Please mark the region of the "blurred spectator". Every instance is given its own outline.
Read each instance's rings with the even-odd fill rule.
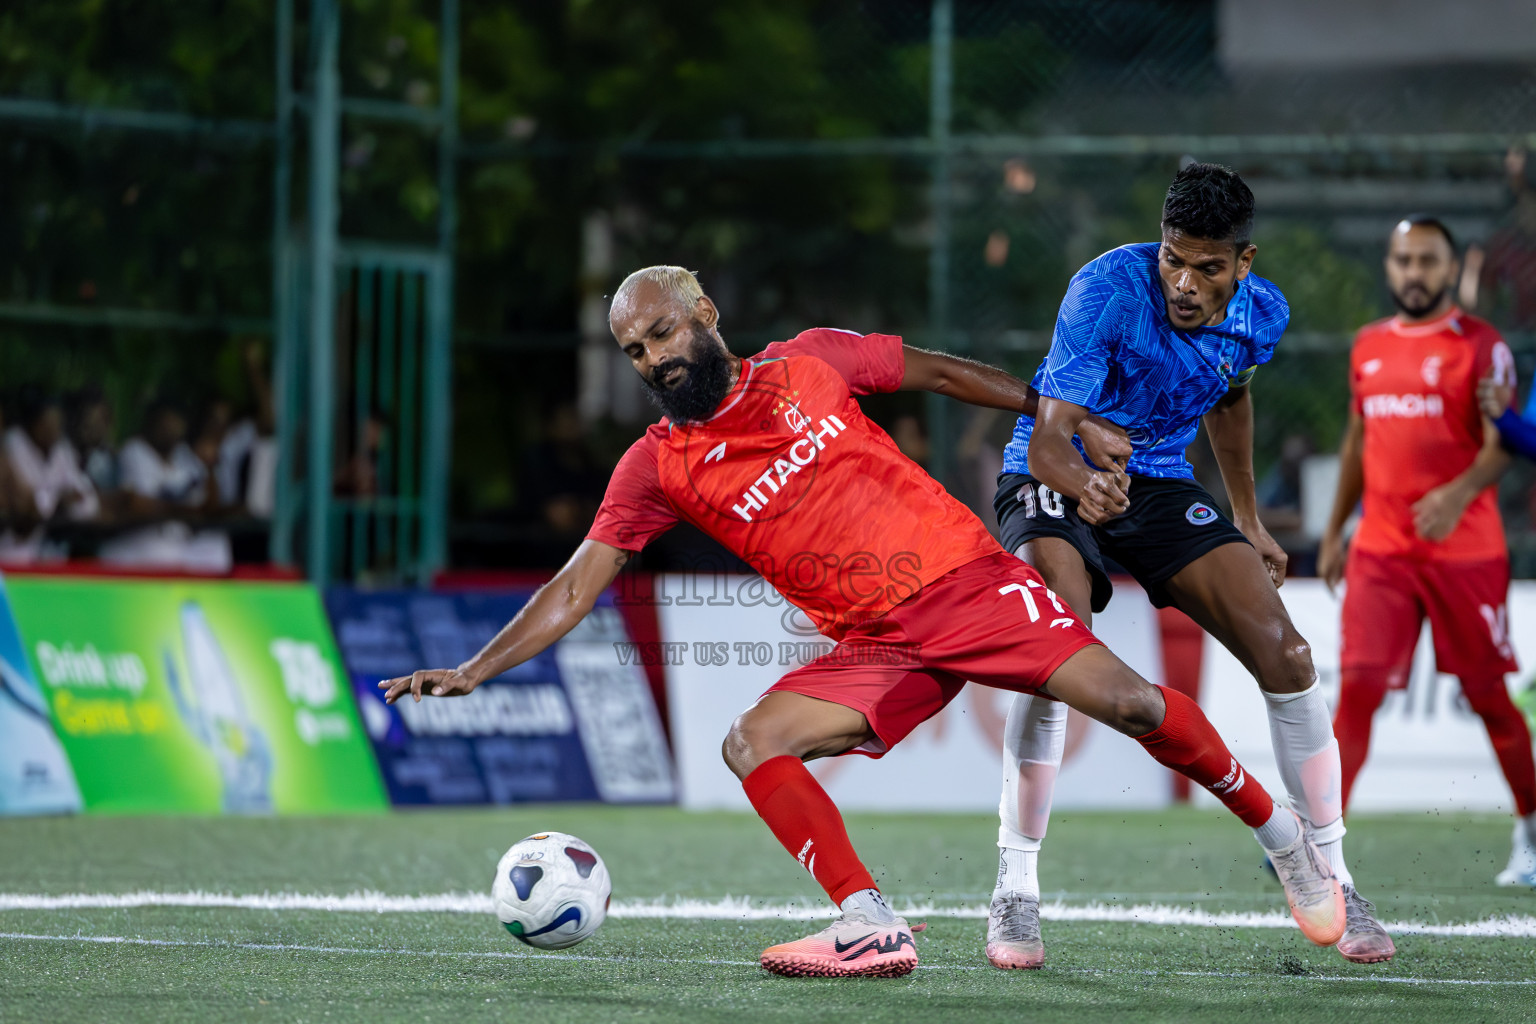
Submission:
[[[38,545],[33,539],[41,523],[34,497],[30,489],[16,473],[8,456],[0,448],[0,563],[19,563],[35,560]]]
[[[527,450],[523,461],[518,492],[530,517],[559,534],[583,532],[590,526],[605,489],[607,476],[591,452],[577,406],[573,403],[562,403],[554,408],[544,421],[544,436]]]
[[[16,475],[31,490],[39,516],[45,520],[59,516],[76,521],[98,517],[100,504],[96,490],[77,462],[74,449],[65,438],[63,410],[58,398],[34,388],[27,388],[17,397],[17,423],[4,434],[5,453]]]
[[[70,396],[66,404],[68,439],[73,448],[73,457],[100,497],[105,498],[118,488],[117,456],[111,444],[114,424],[113,408],[100,388],[89,387],[78,390]]]
[[[357,444],[352,453],[337,469],[334,478],[333,489],[338,496],[373,497],[379,493],[380,462],[388,430],[388,421],[382,413],[376,411],[369,414],[361,426]]]
[[[977,408],[970,411],[968,422],[955,447],[955,464],[954,481],[949,489],[979,516],[995,538],[999,533],[994,501],[1003,464],[1003,450],[1013,424],[1013,418],[995,409]]]
[[[1273,534],[1299,532],[1302,522],[1302,504],[1301,483],[1302,465],[1313,452],[1312,442],[1306,435],[1292,434],[1283,439],[1279,458],[1258,484],[1256,490],[1261,522]]]
[[[207,441],[217,434],[218,446],[213,465],[221,500],[226,506],[238,507],[253,515],[263,517],[270,516],[276,469],[275,416],[269,373],[265,367],[261,343],[252,341],[242,347],[242,356],[255,408],[249,415],[237,416],[234,403],[222,398],[213,401],[206,410],[200,440]]]
[[[102,545],[102,560],[125,565],[180,568],[211,572],[227,572],[233,561],[228,533],[202,527],[221,513],[217,484],[209,464],[197,456],[187,441],[187,418],[176,403],[159,399],[147,409],[141,434],[127,440],[119,455],[120,482],[125,496],[125,519],[147,523]],[[202,438],[207,455],[216,457],[216,445],[210,448]]]
[[[1530,182],[1528,154],[1520,147],[1511,147],[1504,158],[1506,178],[1512,201],[1502,225],[1490,238],[1485,248],[1474,245],[1467,248],[1458,296],[1463,307],[1470,311],[1478,309],[1485,317],[1494,313],[1493,307],[1501,292],[1508,297],[1508,309],[1503,311],[1503,326],[1516,329],[1536,329],[1536,190]]]

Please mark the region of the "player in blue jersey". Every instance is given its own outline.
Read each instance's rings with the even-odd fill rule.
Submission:
[[[1339,753],[1307,643],[1294,627],[1277,593],[1288,557],[1258,521],[1252,464],[1253,411],[1248,386],[1258,367],[1270,359],[1290,317],[1287,303],[1277,286],[1253,274],[1253,195],[1237,174],[1223,167],[1195,162],[1177,173],[1164,200],[1161,243],[1129,245],[1098,256],[1075,275],[1062,303],[1049,352],[1033,381],[1040,396],[1034,416],[1021,416],[1007,450],[995,503],[1005,548],[1031,564],[1085,622],[1112,595],[1104,560],[1117,562],[1144,586],[1155,605],[1180,607],[1252,671],[1265,697],[1274,749],[1291,802],[1345,886],[1348,925],[1337,947],[1352,962],[1381,962],[1393,956],[1393,943],[1355,888],[1344,862]],[[990,913],[987,954],[998,968],[1038,967],[1043,961],[1036,865],[1065,738],[1065,707],[1028,695],[1015,698],[1006,726],[999,874]],[[1234,512],[1230,521],[1195,479],[1183,453],[1204,421]],[[1095,466],[1073,436],[1090,413],[1122,427],[1130,444],[1129,460]]]
[[[1515,393],[1514,384],[1490,376],[1479,383],[1479,399],[1482,410],[1494,423],[1500,434],[1503,447],[1513,454],[1536,460],[1536,391],[1529,398],[1523,415],[1516,412],[1513,404]]]

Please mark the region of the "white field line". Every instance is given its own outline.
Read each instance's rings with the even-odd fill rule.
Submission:
[[[362,891],[344,895],[288,893],[234,895],[198,891],[182,892],[143,891],[112,894],[34,894],[0,893],[0,910],[126,909],[148,907],[217,908],[258,910],[378,913],[450,913],[491,914],[493,907],[488,894],[468,892],[407,896]],[[1291,916],[1280,912],[1213,912],[1157,904],[1071,905],[1058,901],[1041,907],[1041,917],[1047,921],[1121,923],[1212,928],[1293,928]],[[746,920],[818,920],[832,917],[830,907],[797,903],[771,903],[729,896],[720,899],[622,900],[611,905],[607,916],[619,919]],[[1466,937],[1536,938],[1536,915],[1506,915],[1473,922],[1438,924],[1411,921],[1383,922],[1392,933]],[[896,909],[909,918],[986,919],[987,904],[941,905],[908,903]]]
[[[293,952],[338,955],[429,957],[465,959],[601,963],[659,963],[758,968],[757,961],[587,955],[566,952],[534,953],[511,951],[438,951],[397,948],[369,948],[291,944],[152,939],[136,937],[89,935],[59,935],[0,932],[0,940],[182,948],[236,949],[257,952]],[[1049,973],[1206,978],[1275,978],[1288,982],[1363,982],[1375,984],[1536,987],[1536,980],[1515,980],[1432,978],[1380,975],[1337,976],[1329,975],[1277,975],[1255,972],[1169,971],[1051,967]],[[979,965],[919,965],[918,970],[992,971]]]

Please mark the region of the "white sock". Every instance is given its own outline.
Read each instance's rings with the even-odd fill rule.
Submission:
[[[1001,848],[999,854],[999,867],[993,895],[993,899],[1010,894],[1023,894],[1039,899],[1040,893],[1037,871],[1038,847],[1032,850],[1009,848]]]
[[[1341,885],[1353,887],[1353,878],[1345,862],[1342,847],[1342,838],[1326,843],[1317,844],[1320,851],[1328,861]]]
[[[998,846],[1004,848],[1038,851],[1046,833],[1056,777],[1061,763],[1064,748],[1068,708],[1063,703],[1027,694],[1017,694],[1010,707],[1004,727],[1002,765],[1003,782],[999,808],[1000,824]]]
[[[1342,810],[1342,776],[1337,743],[1333,733],[1328,707],[1320,687],[1316,682],[1298,693],[1276,694],[1263,692],[1269,720],[1273,749],[1292,807],[1314,831],[1314,841],[1322,844],[1341,839],[1345,833]]]
[[[873,924],[890,924],[896,920],[896,916],[877,889],[867,888],[858,891],[845,898],[840,905],[840,909],[845,913],[856,911],[863,913]]]
[[[999,808],[999,866],[993,898],[1012,893],[1023,893],[1039,898],[1038,857],[1048,823],[1055,779],[1063,756],[1068,708],[1065,704],[1028,694],[1017,694],[1011,704],[1005,725],[1002,762],[1003,782]]]
[[[1301,834],[1301,827],[1296,818],[1291,812],[1276,802],[1273,806],[1272,814],[1264,824],[1253,830],[1254,836],[1266,851],[1273,853],[1285,850],[1292,846]]]

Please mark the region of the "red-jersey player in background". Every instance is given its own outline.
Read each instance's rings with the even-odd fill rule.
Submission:
[[[732,724],[722,754],[768,827],[843,912],[830,928],[764,952],[760,963],[774,973],[804,976],[895,976],[911,971],[918,961],[910,927],[888,907],[851,845],[838,810],[802,762],[854,752],[878,758],[954,697],[967,681],[1049,696],[1138,739],[1154,758],[1206,787],[1247,823],[1275,862],[1297,922],[1312,941],[1331,946],[1346,927],[1343,893],[1330,867],[1298,822],[1243,771],[1193,700],[1145,682],[1103,647],[1028,565],[1004,552],[973,513],[952,497],[861,413],[855,395],[906,388],[936,391],[979,404],[1020,411],[1030,398],[1026,384],[994,368],[904,346],[898,337],[813,329],[744,361],[730,354],[718,332],[718,313],[691,273],[679,267],[651,267],[629,276],[614,296],[609,326],[665,415],[619,462],[590,533],[569,562],[480,653],[456,669],[429,670],[381,683],[387,698],[459,695],[545,649],[581,621],[630,556],[681,520],[690,521],[747,562],[838,645],[822,658],[787,674]],[[1107,505],[1124,509],[1123,476],[1105,472],[1090,487]]]
[[[1390,236],[1385,272],[1399,313],[1359,330],[1351,359],[1352,408],[1341,455],[1340,486],[1319,557],[1319,574],[1332,586],[1344,577],[1342,687],[1334,725],[1341,752],[1344,804],[1368,752],[1373,716],[1388,689],[1405,686],[1421,624],[1428,616],[1439,670],[1457,676],[1469,705],[1482,717],[1514,799],[1518,817],[1510,866],[1498,877],[1501,884],[1536,884],[1536,863],[1527,863],[1536,833],[1536,778],[1529,730],[1506,690],[1505,675],[1515,669],[1506,604],[1511,567],[1493,485],[1511,460],[1477,404],[1480,377],[1513,384],[1513,363],[1509,349],[1489,324],[1456,308],[1449,293],[1459,270],[1452,235],[1439,220],[1416,215],[1400,222]],[[1345,564],[1341,531],[1363,493],[1364,509]]]

